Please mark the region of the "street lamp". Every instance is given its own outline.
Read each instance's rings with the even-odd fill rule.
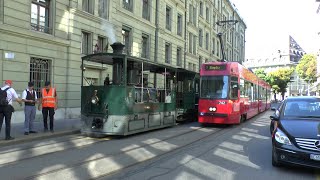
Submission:
[[[217,35],[219,39],[220,43],[221,53],[222,57],[220,61],[223,62],[225,62],[225,55],[223,43],[222,39],[222,35],[226,32],[230,30],[233,27],[231,26],[223,32],[219,32]],[[224,21],[218,21],[215,23],[219,26],[222,26],[226,24],[232,25],[236,25],[234,24],[238,23],[238,20],[226,20]]]

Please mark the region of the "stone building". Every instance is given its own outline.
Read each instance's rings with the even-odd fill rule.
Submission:
[[[240,62],[244,61],[245,41],[245,33],[246,25],[233,5],[227,0],[28,0],[24,1],[18,0],[0,0],[0,70],[0,80],[13,79],[14,87],[20,95],[27,85],[28,80],[35,82],[35,89],[39,91],[46,81],[50,80],[57,89],[59,100],[59,108],[55,116],[58,119],[79,117],[80,111],[81,57],[85,55],[97,52],[111,52],[110,44],[119,41],[126,45],[125,53],[159,63],[168,64],[174,67],[180,67],[198,72],[200,64],[206,61],[215,61],[221,58],[220,43],[217,37],[217,33],[222,32],[226,51],[226,59]],[[112,74],[111,68],[97,64],[85,64],[85,82],[89,84],[101,84],[107,74]],[[13,121],[23,120],[22,107],[16,106],[16,111]],[[238,20],[237,24],[217,26],[216,22],[224,20]],[[36,117],[40,120],[40,111]]]

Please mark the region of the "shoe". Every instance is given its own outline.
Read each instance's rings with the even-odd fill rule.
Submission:
[[[12,140],[16,138],[9,136],[11,137],[6,137],[5,140]]]
[[[37,133],[37,131],[29,131],[29,133]]]
[[[24,135],[29,135],[29,132],[25,132]]]
[[[54,133],[54,130],[50,130],[51,133]]]

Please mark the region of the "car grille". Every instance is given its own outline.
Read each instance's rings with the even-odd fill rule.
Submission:
[[[316,151],[320,151],[320,149],[315,146],[317,145],[315,145],[317,141],[320,141],[316,139],[309,139],[299,138],[295,138],[295,140],[299,147],[303,149],[311,150]]]

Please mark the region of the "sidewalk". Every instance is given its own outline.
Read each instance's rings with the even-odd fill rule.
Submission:
[[[34,128],[38,133],[34,134],[24,135],[24,122],[14,123],[11,124],[11,136],[15,138],[16,139],[8,141],[4,140],[5,136],[5,124],[4,122],[1,129],[0,138],[0,146],[10,145],[13,144],[22,143],[30,141],[42,139],[56,137],[60,136],[73,134],[81,132],[80,131],[80,119],[63,119],[61,120],[55,120],[54,123],[54,133],[49,132],[51,131],[46,132],[42,131],[44,130],[43,123],[42,121],[36,121],[34,124]],[[48,121],[48,127],[49,125],[49,119]]]

